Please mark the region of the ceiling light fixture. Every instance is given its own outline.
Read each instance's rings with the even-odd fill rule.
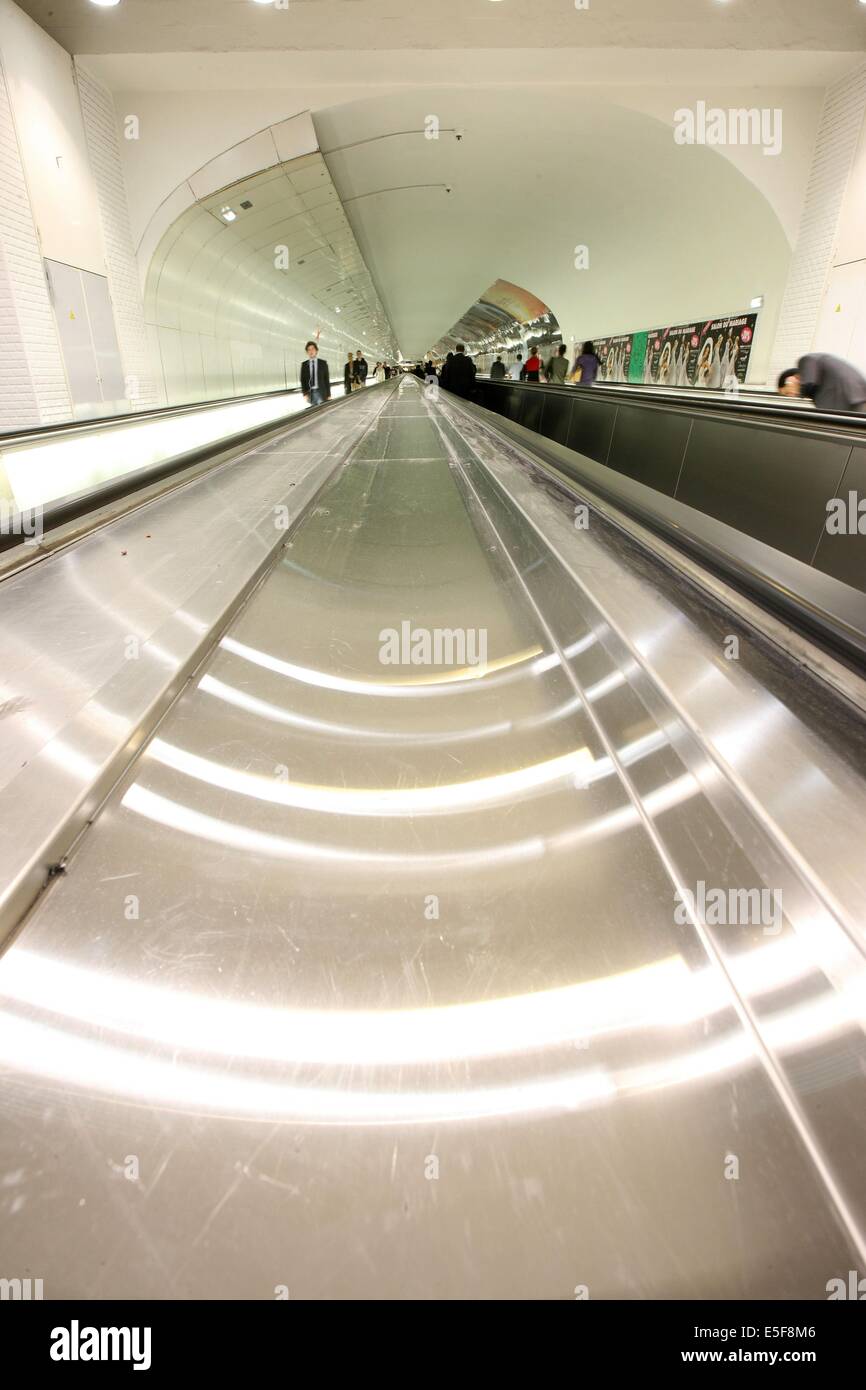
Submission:
[[[220,216],[227,222],[231,222],[237,219],[237,215],[232,208],[226,206],[221,209]]]
[[[92,3],[100,7],[113,7],[120,3],[120,0],[91,0]]]

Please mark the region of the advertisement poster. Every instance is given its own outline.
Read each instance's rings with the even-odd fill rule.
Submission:
[[[758,314],[753,313],[711,321],[703,325],[698,346],[694,378],[690,385],[711,389],[732,389],[735,384],[741,384],[745,382]]]
[[[620,335],[596,341],[595,346],[601,364],[598,375],[600,381],[624,383],[628,381],[632,352],[634,335]]]
[[[740,315],[594,340],[601,363],[598,381],[716,390],[733,390],[745,382],[758,313]]]

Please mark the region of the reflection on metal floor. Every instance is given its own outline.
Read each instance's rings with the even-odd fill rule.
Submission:
[[[862,725],[796,667],[600,517],[576,530],[572,505],[452,402],[429,403],[411,381],[365,405],[367,429],[288,535],[286,546],[128,770],[0,960],[4,1122],[0,1168],[5,1264],[45,1280],[46,1297],[272,1298],[281,1286],[294,1298],[571,1298],[585,1286],[590,1297],[815,1298],[864,1258],[864,939],[866,868],[858,851],[866,809]],[[470,637],[441,664],[387,664],[382,652],[440,630]],[[742,636],[740,661],[724,659],[730,632]]]

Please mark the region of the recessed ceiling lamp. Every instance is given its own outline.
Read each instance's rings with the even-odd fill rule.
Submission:
[[[100,7],[113,7],[119,4],[120,0],[91,0],[92,3]]]
[[[220,216],[227,222],[232,222],[237,219],[237,215],[231,207],[225,206],[220,210]]]

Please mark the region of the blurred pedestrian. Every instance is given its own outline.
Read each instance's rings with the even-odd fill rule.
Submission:
[[[600,365],[600,361],[592,341],[585,341],[581,353],[577,356],[572,369],[571,380],[582,385],[591,385],[597,378]]]
[[[824,353],[809,353],[800,358],[796,368],[787,369],[778,379],[778,390],[784,396],[803,396],[811,399],[818,410],[834,413],[866,413],[866,378],[854,365],[839,357]]]

